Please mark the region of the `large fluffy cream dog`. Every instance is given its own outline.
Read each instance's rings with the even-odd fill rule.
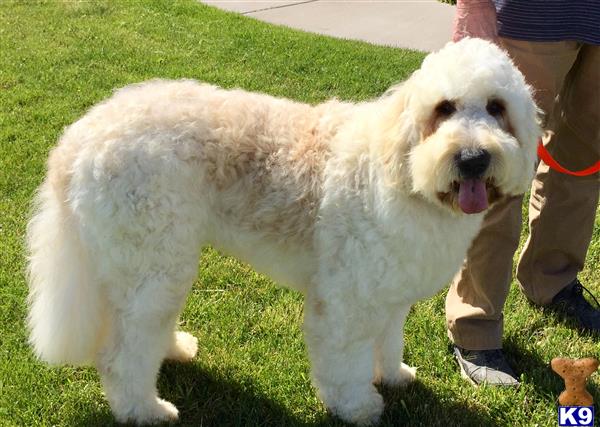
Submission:
[[[344,420],[361,424],[376,423],[385,406],[373,383],[402,384],[412,380],[416,371],[402,363],[404,321],[411,304],[440,290],[458,269],[489,205],[499,198],[525,192],[534,171],[536,141],[541,133],[529,86],[504,52],[483,40],[467,39],[428,56],[418,72],[374,101],[357,104],[333,101],[314,106],[238,90],[228,91],[192,81],[154,81],[125,87],[68,128],[49,158],[47,176],[38,193],[36,212],[28,227],[31,343],[40,358],[52,363],[93,363],[98,369],[114,415],[120,421],[147,423],[178,418],[177,408],[158,397],[155,382],[161,362],[164,358],[186,361],[194,357],[198,343],[190,334],[175,330],[176,320],[197,273],[199,250],[209,244],[250,263],[259,270],[305,294],[305,333],[315,387],[328,408]]]

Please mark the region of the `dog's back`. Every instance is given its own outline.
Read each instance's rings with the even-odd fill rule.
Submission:
[[[137,271],[143,276],[155,252],[163,250],[162,260],[171,257],[173,269],[184,263],[177,254],[192,266],[180,267],[182,277],[194,276],[198,251],[201,245],[211,243],[252,263],[261,270],[285,282],[304,282],[313,271],[309,260],[321,190],[322,172],[329,153],[328,142],[340,123],[327,119],[327,110],[345,107],[337,103],[316,107],[279,98],[237,90],[228,91],[189,80],[175,81],[156,80],[126,87],[95,107],[67,129],[49,159],[47,177],[38,194],[35,214],[28,228],[30,295],[29,324],[33,346],[40,357],[52,363],[81,363],[93,360],[106,331],[104,307],[107,292],[119,299],[125,296]],[[286,251],[290,252],[289,262],[272,263],[275,254],[281,259]]]

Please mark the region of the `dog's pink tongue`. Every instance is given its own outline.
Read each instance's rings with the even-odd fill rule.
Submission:
[[[463,212],[470,214],[478,213],[484,211],[488,206],[487,193],[485,183],[483,180],[477,179],[466,179],[460,182],[458,200],[459,205]]]

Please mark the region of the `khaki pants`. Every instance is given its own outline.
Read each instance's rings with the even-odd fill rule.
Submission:
[[[581,170],[594,164],[600,157],[600,47],[573,42],[544,43],[502,39],[504,46],[528,81],[536,90],[536,101],[545,114],[546,121],[555,134],[548,147],[552,155],[565,167],[572,170]],[[592,234],[600,189],[600,174],[584,177],[574,177],[553,171],[542,163],[538,168],[531,190],[529,213],[530,234],[519,260],[517,276],[521,289],[530,300],[539,305],[549,304],[556,294],[574,279],[583,266]],[[510,287],[513,255],[519,244],[521,221],[522,197],[515,197],[494,206],[486,216],[482,230],[473,243],[463,267],[456,276],[447,295],[446,308],[448,335],[456,345],[471,350],[502,348],[503,320],[502,310]]]

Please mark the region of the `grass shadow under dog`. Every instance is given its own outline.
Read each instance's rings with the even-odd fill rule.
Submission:
[[[176,425],[187,426],[344,426],[348,425],[337,418],[323,412],[318,408],[306,408],[320,413],[314,415],[314,421],[309,421],[292,413],[289,409],[258,391],[251,383],[240,384],[207,371],[197,363],[183,364],[172,362],[166,362],[161,369],[158,385],[160,395],[175,404],[180,411],[180,419]],[[497,425],[491,417],[464,404],[445,401],[424,384],[417,381],[404,388],[378,387],[385,400],[385,410],[379,425],[383,427],[411,425],[446,426],[458,425],[465,426],[493,426]],[[96,407],[82,408],[82,417],[70,420],[68,425],[89,426],[118,426],[104,404],[104,409],[100,410]]]

